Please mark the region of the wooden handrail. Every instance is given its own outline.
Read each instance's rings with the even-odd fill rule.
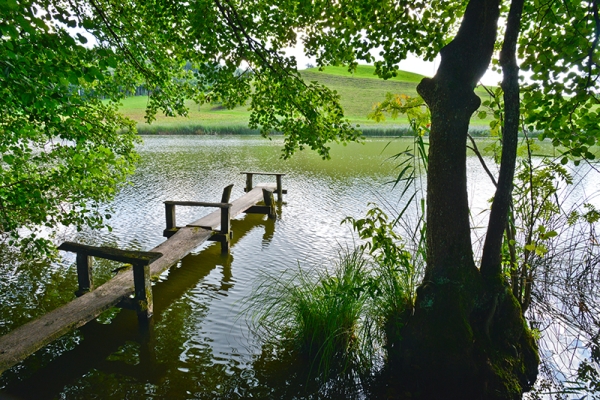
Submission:
[[[187,206],[207,207],[224,208],[229,208],[233,205],[230,203],[218,203],[206,202],[184,201],[164,201],[164,204],[172,205]]]
[[[125,250],[107,247],[99,247],[80,244],[72,242],[64,242],[57,248],[60,250],[72,252],[80,254],[85,254],[89,256],[98,257],[119,262],[133,264],[148,264],[161,257],[163,253]]]
[[[282,187],[282,176],[287,175],[284,173],[279,173],[257,172],[241,172],[241,174],[246,174],[246,185],[244,191],[249,192],[253,187],[253,175],[259,175],[276,176],[276,186],[277,200],[280,201],[282,200],[282,195],[287,192]]]

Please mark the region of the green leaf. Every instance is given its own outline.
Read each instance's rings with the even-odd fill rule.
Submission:
[[[524,246],[525,249],[529,251],[534,251],[536,249],[536,245],[534,244],[528,244]]]
[[[553,237],[556,237],[558,234],[555,230],[547,232],[542,235],[542,239],[546,240]]]
[[[14,156],[9,154],[4,154],[2,158],[5,163],[9,165],[12,165],[14,162]]]
[[[77,33],[76,36],[79,42],[83,44],[86,44],[88,41],[88,39],[84,36],[79,33]]]

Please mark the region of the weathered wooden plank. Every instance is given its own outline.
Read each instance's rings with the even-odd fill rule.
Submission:
[[[16,329],[0,338],[0,373],[21,361],[34,352],[72,330],[77,328],[94,319],[103,312],[123,301],[128,302],[134,293],[134,281],[131,267],[121,271],[113,278],[101,286],[42,316]],[[155,278],[211,237],[213,232],[198,226],[204,226],[216,229],[221,223],[221,210],[216,210],[210,214],[179,230],[167,240],[148,252],[131,252],[115,249],[103,248],[100,252],[89,246],[71,244],[63,247],[64,250],[77,251],[89,247],[87,254],[129,263],[139,263],[139,255],[145,253],[148,260],[154,259],[149,265],[150,275]],[[255,188],[232,203],[229,209],[231,218],[235,217],[263,199],[262,188],[266,187],[271,190],[275,189],[274,185],[263,185]],[[155,259],[157,253],[161,253],[162,257]]]
[[[276,193],[277,192],[277,188],[276,184],[270,183],[266,183],[262,182],[257,184],[256,187],[260,187],[265,188],[272,190]],[[287,189],[281,189],[283,195],[288,193]]]
[[[12,331],[8,334],[0,338],[0,372],[23,360],[29,355],[63,335],[95,318],[104,311],[115,305],[121,299],[127,297],[133,292],[133,278],[131,273],[121,272],[107,284],[101,286],[96,289],[81,296],[61,307]]]
[[[232,203],[230,210],[230,216],[233,218],[259,202],[263,200],[262,189],[265,188],[274,189],[274,185],[264,184],[256,187]],[[221,220],[221,215],[219,211],[216,211],[191,223],[186,225],[188,227],[199,227],[215,229],[220,226]]]

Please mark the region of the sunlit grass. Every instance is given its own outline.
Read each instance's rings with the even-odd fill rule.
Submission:
[[[301,71],[302,77],[307,81],[316,81],[336,91],[340,96],[340,101],[346,116],[352,124],[360,126],[366,133],[373,130],[387,130],[409,126],[406,117],[402,116],[396,120],[388,119],[383,122],[377,123],[367,118],[374,104],[383,100],[387,92],[406,94],[410,96],[417,96],[416,86],[424,76],[399,70],[397,77],[387,80],[379,79],[374,73],[374,66],[360,65],[354,74],[350,74],[345,67],[326,67],[324,71],[319,71],[315,68]],[[250,114],[247,104],[231,109],[227,109],[215,104],[205,104],[200,106],[192,101],[185,102],[190,112],[184,117],[168,117],[159,113],[150,127],[145,121],[145,111],[148,100],[146,96],[136,96],[123,99],[120,109],[124,114],[138,123],[138,128],[145,133],[149,132],[172,133],[178,130],[189,132],[208,130],[215,128],[225,127],[224,131],[239,127],[247,128]],[[473,125],[483,127],[489,124],[489,119],[478,119],[475,115],[472,121]],[[487,96],[481,89],[477,89],[477,93],[483,97]],[[158,125],[162,128],[151,128]],[[200,125],[202,129],[194,129]]]
[[[351,76],[361,78],[381,79],[375,74],[375,66],[369,65],[358,65],[354,72],[349,72],[347,67],[339,66],[328,66],[323,69],[323,71],[319,71],[319,68],[311,68],[303,70],[302,72],[322,72],[330,75],[345,76]],[[419,83],[425,76],[420,74],[404,71],[398,71],[397,76],[389,79],[389,81],[398,81]]]

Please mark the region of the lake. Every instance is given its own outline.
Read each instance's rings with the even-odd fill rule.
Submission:
[[[165,240],[162,236],[165,222],[163,200],[218,201],[225,186],[233,182],[232,200],[242,196],[245,178],[241,171],[283,172],[283,187],[289,191],[277,208],[276,222],[261,215],[244,215],[231,222],[234,235],[230,256],[221,255],[219,244],[208,242],[163,275],[154,285],[154,317],[149,331],[139,330],[134,312],[111,310],[95,321],[53,343],[0,377],[0,394],[29,399],[58,398],[72,399],[105,398],[281,398],[282,394],[302,398],[301,390],[280,377],[277,382],[264,376],[275,376],[279,365],[265,363],[259,341],[249,329],[243,313],[244,301],[262,276],[296,268],[324,268],[331,265],[341,248],[353,246],[358,243],[349,226],[340,224],[346,216],[363,217],[369,203],[379,204],[393,216],[404,207],[406,199],[400,199],[400,188],[389,183],[396,178],[398,161],[389,158],[413,145],[411,139],[367,139],[365,144],[332,147],[332,160],[324,161],[312,152],[304,151],[285,161],[280,158],[282,145],[281,139],[268,140],[255,137],[191,136],[147,136],[138,149],[141,156],[139,167],[112,205],[111,231],[85,232],[64,229],[57,233],[59,239],[136,250],[149,250]],[[77,285],[73,254],[64,254],[58,263],[21,266],[5,263],[0,272],[0,334],[4,334],[25,322],[70,300]],[[488,201],[493,195],[493,185],[482,170],[476,157],[468,157],[469,188],[474,226],[484,226]],[[106,281],[118,265],[99,260],[95,264],[96,284]],[[178,223],[190,222],[211,211],[178,207]],[[584,192],[598,186],[598,176],[585,182]],[[482,229],[473,229],[473,240],[477,251]],[[255,177],[255,182],[274,181],[273,177]],[[416,219],[416,208],[411,208],[409,221]]]

